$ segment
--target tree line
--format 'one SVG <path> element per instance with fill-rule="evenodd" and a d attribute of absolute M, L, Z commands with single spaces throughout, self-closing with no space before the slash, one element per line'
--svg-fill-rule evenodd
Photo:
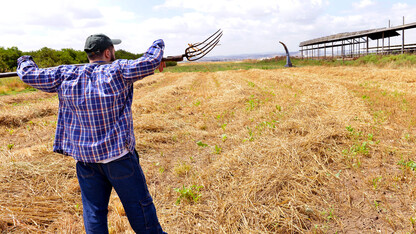
<path fill-rule="evenodd" d="M 17 67 L 17 59 L 24 55 L 31 55 L 38 66 L 42 68 L 51 67 L 66 64 L 75 64 L 88 63 L 88 59 L 85 52 L 68 48 L 63 49 L 59 50 L 55 50 L 47 47 L 44 47 L 39 50 L 27 52 L 23 52 L 16 47 L 12 47 L 8 48 L 0 47 L 0 72 L 6 72 L 15 71 Z M 135 59 L 139 58 L 144 54 L 136 54 L 120 49 L 121 50 L 116 50 L 115 55 L 117 59 Z M 174 62 L 169 62 L 165 65 L 170 66 L 174 66 L 178 63 Z"/>

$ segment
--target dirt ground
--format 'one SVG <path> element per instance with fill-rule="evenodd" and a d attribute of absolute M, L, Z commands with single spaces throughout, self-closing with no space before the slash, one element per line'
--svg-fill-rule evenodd
<path fill-rule="evenodd" d="M 369 67 L 304 67 L 298 68 L 271 70 L 243 70 L 208 73 L 160 73 L 136 82 L 133 106 L 134 127 L 140 160 L 164 230 L 169 233 L 414 233 L 416 218 L 416 162 L 416 82 L 415 69 L 384 69 Z M 5 233 L 79 233 L 83 231 L 81 194 L 76 177 L 74 160 L 52 152 L 59 100 L 55 94 L 33 92 L 0 98 L 0 232 Z M 111 233 L 132 233 L 117 194 L 113 193 L 109 208 L 109 228 Z"/>

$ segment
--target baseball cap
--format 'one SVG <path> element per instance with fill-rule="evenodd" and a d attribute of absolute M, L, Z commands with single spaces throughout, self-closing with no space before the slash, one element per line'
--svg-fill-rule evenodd
<path fill-rule="evenodd" d="M 116 45 L 121 43 L 121 40 L 119 39 L 111 39 L 107 36 L 103 34 L 93 34 L 95 35 L 90 35 L 86 40 L 84 48 L 84 51 L 88 53 L 91 52 L 95 52 L 99 51 L 101 52 L 113 45 Z"/>

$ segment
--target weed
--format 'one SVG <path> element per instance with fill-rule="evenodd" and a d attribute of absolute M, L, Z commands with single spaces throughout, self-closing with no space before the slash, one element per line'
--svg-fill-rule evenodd
<path fill-rule="evenodd" d="M 376 200 L 374 200 L 374 205 L 377 211 L 381 210 L 380 209 L 380 203 Z"/>
<path fill-rule="evenodd" d="M 188 174 L 191 169 L 191 165 L 190 165 L 185 162 L 183 162 L 174 167 L 174 169 L 175 173 L 179 176 L 184 176 Z"/>
<path fill-rule="evenodd" d="M 244 139 L 243 143 L 244 142 L 248 140 L 249 141 L 254 141 L 254 134 L 251 128 L 249 127 L 247 127 L 248 132 L 249 136 L 249 138 L 248 139 Z"/>
<path fill-rule="evenodd" d="M 225 123 L 221 125 L 221 127 L 225 132 L 225 129 L 227 125 L 227 123 Z"/>
<path fill-rule="evenodd" d="M 159 171 L 162 175 L 164 173 L 165 169 L 165 168 L 161 166 L 160 168 L 159 166 Z"/>
<path fill-rule="evenodd" d="M 277 111 L 281 112 L 282 111 L 282 107 L 280 105 L 276 105 L 275 107 Z"/>
<path fill-rule="evenodd" d="M 334 215 L 334 211 L 332 206 L 328 211 L 325 211 L 325 210 L 320 213 L 325 217 L 325 219 L 328 221 L 335 219 L 337 217 Z"/>
<path fill-rule="evenodd" d="M 352 138 L 353 142 L 352 146 L 348 149 L 346 149 L 342 151 L 351 167 L 358 168 L 361 166 L 361 161 L 359 157 L 361 155 L 366 156 L 370 156 L 370 146 L 379 143 L 379 141 L 374 142 L 374 135 L 369 133 L 365 139 L 361 131 L 357 131 L 352 127 L 350 125 L 346 127 L 346 130 L 350 133 L 350 138 Z"/>
<path fill-rule="evenodd" d="M 340 176 L 340 174 L 342 170 L 338 170 L 340 171 L 336 174 L 335 175 L 336 178 L 339 178 Z"/>
<path fill-rule="evenodd" d="M 374 122 L 378 124 L 382 124 L 382 123 L 386 122 L 387 118 L 388 118 L 388 114 L 384 111 L 380 110 L 381 111 L 377 111 L 373 113 L 373 118 Z"/>
<path fill-rule="evenodd" d="M 8 144 L 7 147 L 9 150 L 13 150 L 12 149 L 14 146 L 14 144 Z"/>
<path fill-rule="evenodd" d="M 416 164 L 415 162 L 411 160 L 406 162 L 406 161 L 402 159 L 403 160 L 401 160 L 396 164 L 403 166 L 405 168 L 412 169 L 410 170 L 416 171 Z"/>
<path fill-rule="evenodd" d="M 410 217 L 410 221 L 412 226 L 412 229 L 415 230 L 416 228 L 416 217 Z"/>
<path fill-rule="evenodd" d="M 213 149 L 215 149 L 215 153 L 218 154 L 220 154 L 222 152 L 222 148 L 216 145 L 215 144 L 215 148 Z"/>
<path fill-rule="evenodd" d="M 407 141 L 411 141 L 412 139 L 411 135 L 408 133 L 407 133 L 404 135 L 404 139 Z"/>
<path fill-rule="evenodd" d="M 361 166 L 361 161 L 357 154 L 353 152 L 351 152 L 351 150 L 346 149 L 341 152 L 345 155 L 345 158 L 350 167 L 356 168 L 360 168 Z"/>
<path fill-rule="evenodd" d="M 369 150 L 368 143 L 369 142 L 365 141 L 360 145 L 359 143 L 358 145 L 354 144 L 350 149 L 350 152 L 355 155 L 360 154 L 364 155 L 368 155 L 369 154 Z"/>
<path fill-rule="evenodd" d="M 197 203 L 199 199 L 201 196 L 199 193 L 200 189 L 204 186 L 200 186 L 192 185 L 191 187 L 187 188 L 183 185 L 183 187 L 181 188 L 176 188 L 173 190 L 177 192 L 180 194 L 176 202 L 177 205 L 180 204 L 180 203 L 182 199 L 186 199 L 187 201 Z"/>
<path fill-rule="evenodd" d="M 226 134 L 222 134 L 221 137 L 223 142 L 225 142 L 227 140 L 228 136 Z"/>
<path fill-rule="evenodd" d="M 349 132 L 351 137 L 356 138 L 358 138 L 362 136 L 362 132 L 360 131 L 357 132 L 354 128 L 349 125 L 349 126 L 346 127 L 347 131 Z"/>
<path fill-rule="evenodd" d="M 195 100 L 197 101 L 192 104 L 197 107 L 201 104 L 201 101 L 197 100 Z"/>
<path fill-rule="evenodd" d="M 378 189 L 379 185 L 380 181 L 381 183 L 382 177 L 383 176 L 378 176 L 380 177 L 373 178 L 372 182 L 373 186 L 373 189 L 376 190 Z"/>
<path fill-rule="evenodd" d="M 270 120 L 272 121 L 264 121 L 259 123 L 256 127 L 256 129 L 260 131 L 260 132 L 265 128 L 269 128 L 274 129 L 276 128 L 276 124 L 279 122 L 275 120 Z"/>
<path fill-rule="evenodd" d="M 252 94 L 247 102 L 247 108 L 245 108 L 249 111 L 253 111 L 252 110 L 259 105 L 260 101 L 258 99 L 254 98 L 254 94 L 253 96 Z"/>
<path fill-rule="evenodd" d="M 11 136 L 12 134 L 13 136 L 14 130 L 13 129 L 7 129 L 7 130 Z"/>
<path fill-rule="evenodd" d="M 197 141 L 196 144 L 201 147 L 206 147 L 209 146 L 201 141 Z"/>
<path fill-rule="evenodd" d="M 248 85 L 251 87 L 255 87 L 255 84 L 254 83 L 250 81 L 249 83 L 248 81 Z"/>

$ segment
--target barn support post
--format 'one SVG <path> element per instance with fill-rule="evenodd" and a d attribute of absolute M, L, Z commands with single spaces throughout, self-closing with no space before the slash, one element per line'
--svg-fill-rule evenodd
<path fill-rule="evenodd" d="M 388 54 L 390 51 L 390 37 L 388 37 Z M 389 29 L 391 26 L 390 20 L 389 19 Z"/>
<path fill-rule="evenodd" d="M 385 40 L 384 36 L 384 32 L 382 32 L 382 53 L 383 55 L 385 51 L 384 50 L 384 38 Z"/>
<path fill-rule="evenodd" d="M 403 28 L 402 33 L 402 43 L 401 54 L 404 54 L 404 50 L 405 36 L 405 32 L 403 31 L 405 31 Z M 403 15 L 403 26 L 405 23 L 405 19 Z"/>

